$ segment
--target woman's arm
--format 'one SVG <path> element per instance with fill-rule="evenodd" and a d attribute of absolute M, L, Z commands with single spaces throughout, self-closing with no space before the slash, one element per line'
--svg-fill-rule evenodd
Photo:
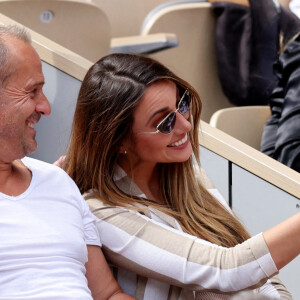
<path fill-rule="evenodd" d="M 185 287 L 195 290 L 218 290 L 222 292 L 235 292 L 249 287 L 253 287 L 257 284 L 262 285 L 263 280 L 278 272 L 262 233 L 233 248 L 227 248 L 218 246 L 155 221 L 136 212 L 121 208 L 105 206 L 98 199 L 88 199 L 88 203 L 92 211 L 98 219 L 97 225 L 103 245 L 103 250 L 110 261 L 117 266 L 136 273 L 142 276 L 154 278 L 178 286 Z"/>
<path fill-rule="evenodd" d="M 268 246 L 273 259 L 278 269 L 280 269 L 294 259 L 300 252 L 300 212 L 285 221 L 268 230 L 264 233 L 264 237 Z"/>
<path fill-rule="evenodd" d="M 88 245 L 88 261 L 86 265 L 86 276 L 88 280 L 88 285 L 91 291 L 94 300 L 133 300 L 134 298 L 128 295 L 123 293 L 120 287 L 114 278 L 108 265 L 99 246 Z"/>

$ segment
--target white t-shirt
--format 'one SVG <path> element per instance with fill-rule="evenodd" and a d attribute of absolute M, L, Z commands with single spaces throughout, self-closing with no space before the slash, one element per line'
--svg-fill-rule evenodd
<path fill-rule="evenodd" d="M 45 299 L 49 300 L 78 299 L 83 300 L 92 299 L 85 275 L 85 264 L 87 260 L 87 249 L 86 244 L 101 246 L 100 240 L 96 229 L 94 216 L 90 212 L 76 185 L 64 171 L 57 167 L 28 157 L 21 160 L 32 172 L 31 184 L 23 194 L 15 197 L 0 193 L 0 299 L 10 300 L 15 299 Z"/>

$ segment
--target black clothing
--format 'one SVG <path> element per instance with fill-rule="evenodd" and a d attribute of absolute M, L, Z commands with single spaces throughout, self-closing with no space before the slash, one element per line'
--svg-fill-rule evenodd
<path fill-rule="evenodd" d="M 300 31 L 300 21 L 298 17 L 288 10 L 282 7 L 275 5 L 273 0 L 249 0 L 250 7 L 229 2 L 213 2 L 212 7 L 214 12 L 217 17 L 216 38 L 216 45 L 218 68 L 219 76 L 224 93 L 230 102 L 236 105 L 259 105 L 268 104 L 270 95 L 277 84 L 277 78 L 273 71 L 273 64 L 277 60 L 279 49 L 279 38 L 281 31 L 286 41 Z"/>
<path fill-rule="evenodd" d="M 272 112 L 272 116 L 267 122 L 264 129 L 261 146 L 261 151 L 288 166 L 300 172 L 300 34 L 294 41 L 290 42 L 284 52 L 279 56 L 279 60 L 275 67 L 276 74 L 279 81 L 277 86 L 273 91 L 270 100 L 270 104 Z"/>

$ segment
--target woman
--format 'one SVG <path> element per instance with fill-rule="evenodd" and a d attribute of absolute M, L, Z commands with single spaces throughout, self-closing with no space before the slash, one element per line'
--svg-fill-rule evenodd
<path fill-rule="evenodd" d="M 300 241 L 293 251 L 284 249 L 279 237 L 287 242 L 286 229 L 290 232 L 290 239 L 294 241 L 296 234 L 300 235 L 300 215 L 276 228 L 252 238 L 232 213 L 216 190 L 204 187 L 200 170 L 198 132 L 201 108 L 201 101 L 195 90 L 186 82 L 175 75 L 159 63 L 149 58 L 126 54 L 112 54 L 103 58 L 90 68 L 82 83 L 75 113 L 71 144 L 64 166 L 69 175 L 74 179 L 98 219 L 98 227 L 103 245 L 103 250 L 108 260 L 115 266 L 114 272 L 123 290 L 139 299 L 193 299 L 196 290 L 198 299 L 226 299 L 242 290 L 250 288 L 253 300 L 255 294 L 268 294 L 273 299 L 291 299 L 290 295 L 276 278 L 266 281 L 299 253 Z"/>

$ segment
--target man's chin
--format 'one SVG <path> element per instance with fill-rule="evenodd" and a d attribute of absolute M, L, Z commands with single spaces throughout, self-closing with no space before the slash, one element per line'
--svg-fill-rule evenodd
<path fill-rule="evenodd" d="M 24 152 L 25 156 L 29 154 L 33 153 L 37 150 L 38 146 L 36 142 L 37 141 L 33 141 L 30 145 L 26 145 L 26 147 L 24 147 Z"/>

